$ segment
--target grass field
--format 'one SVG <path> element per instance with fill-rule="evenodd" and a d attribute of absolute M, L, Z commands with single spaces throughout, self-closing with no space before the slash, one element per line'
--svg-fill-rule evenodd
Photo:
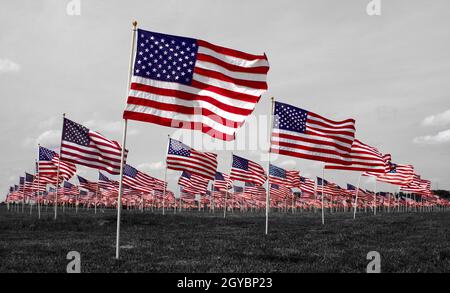
<path fill-rule="evenodd" d="M 138 211 L 124 211 L 122 219 L 121 246 L 121 262 L 115 262 L 115 250 L 116 214 L 112 210 L 94 215 L 93 210 L 66 210 L 64 214 L 60 211 L 58 221 L 53 221 L 50 208 L 41 220 L 37 220 L 36 210 L 31 217 L 27 209 L 25 213 L 7 211 L 5 206 L 0 207 L 0 272 L 65 272 L 67 263 L 66 256 L 68 252 L 74 250 L 81 253 L 81 272 L 232 272 L 364 272 L 369 261 L 365 258 L 369 251 L 378 251 L 381 255 L 381 272 L 450 272 L 450 212 L 383 214 L 375 216 L 361 213 L 354 222 L 350 213 L 326 215 L 326 226 L 321 225 L 320 213 L 287 214 L 274 212 L 270 219 L 270 232 L 268 236 L 264 235 L 264 214 L 235 213 L 224 219 L 221 213 L 185 212 L 175 215 L 171 212 L 165 215 L 147 212 L 142 214 Z"/>

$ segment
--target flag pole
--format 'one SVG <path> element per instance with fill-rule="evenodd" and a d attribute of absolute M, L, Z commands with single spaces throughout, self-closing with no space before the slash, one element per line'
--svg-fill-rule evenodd
<path fill-rule="evenodd" d="M 271 99 L 271 109 L 269 121 L 269 139 L 268 160 L 268 173 L 267 182 L 266 203 L 266 210 L 265 229 L 265 233 L 267 236 L 268 232 L 268 220 L 270 208 L 270 175 L 271 153 L 271 144 L 273 128 L 273 122 L 274 104 L 275 100 L 273 96 Z"/>
<path fill-rule="evenodd" d="M 116 259 L 119 259 L 120 235 L 120 219 L 122 204 L 121 202 L 122 198 L 122 192 L 123 192 L 122 188 L 123 178 L 124 160 L 126 143 L 127 125 L 127 119 L 124 119 L 123 135 L 122 140 L 121 160 L 120 171 L 119 191 L 118 195 L 117 208 L 117 220 L 116 243 Z M 135 41 L 136 33 L 137 21 L 133 21 L 132 24 L 133 25 L 132 32 L 131 49 L 129 63 L 129 71 L 127 85 L 127 89 L 126 96 L 130 88 L 132 72 L 134 52 Z"/>
<path fill-rule="evenodd" d="M 354 211 L 353 218 L 354 220 L 356 216 L 356 212 L 358 201 L 358 195 L 360 187 L 360 183 L 362 175 L 361 173 L 358 179 L 357 187 L 355 196 Z"/>
<path fill-rule="evenodd" d="M 56 183 L 56 187 L 54 203 L 54 220 L 58 219 L 57 218 L 57 212 L 58 198 L 59 180 L 60 167 L 61 155 L 61 150 L 63 135 L 63 129 L 61 133 L 61 138 L 59 152 L 58 163 L 57 170 Z M 64 114 L 63 112 L 63 128 L 64 126 L 65 112 Z"/>
<path fill-rule="evenodd" d="M 325 182 L 324 175 L 325 165 L 324 163 L 322 170 L 322 199 L 321 203 L 322 213 L 322 222 L 323 226 L 325 224 L 324 213 L 324 180 Z"/>
<path fill-rule="evenodd" d="M 40 191 L 40 184 L 39 167 L 39 156 L 40 144 L 38 144 L 38 159 L 36 165 L 37 174 L 38 180 L 38 194 L 37 198 L 38 204 L 38 219 L 42 218 L 41 217 L 40 199 L 39 193 Z"/>
<path fill-rule="evenodd" d="M 165 215 L 165 200 L 166 192 L 167 172 L 168 168 L 167 159 L 167 154 L 169 149 L 170 139 L 170 134 L 167 134 L 168 138 L 166 152 L 166 161 L 165 168 L 164 183 L 163 196 L 162 203 L 162 207 L 163 209 L 162 214 Z"/>
<path fill-rule="evenodd" d="M 228 182 L 227 182 L 225 194 L 224 207 L 224 214 L 223 216 L 225 219 L 226 215 L 227 204 L 228 192 Z"/>

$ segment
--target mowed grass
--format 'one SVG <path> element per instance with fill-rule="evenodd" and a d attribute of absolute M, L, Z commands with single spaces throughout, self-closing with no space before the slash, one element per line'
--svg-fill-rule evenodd
<path fill-rule="evenodd" d="M 35 209 L 31 217 L 26 209 L 25 213 L 8 211 L 3 205 L 0 209 L 0 272 L 65 272 L 68 261 L 65 257 L 69 251 L 75 250 L 81 254 L 81 272 L 176 272 L 180 273 L 205 272 L 247 273 L 258 272 L 365 272 L 368 261 L 365 257 L 369 251 L 378 251 L 381 255 L 381 272 L 450 272 L 450 212 L 417 213 L 359 214 L 354 222 L 351 213 L 326 214 L 326 225 L 322 226 L 320 213 L 273 213 L 270 218 L 269 235 L 264 235 L 264 213 L 229 214 L 225 220 L 221 212 L 212 213 L 192 211 L 174 214 L 171 210 L 164 216 L 159 213 L 132 211 L 124 211 L 122 215 L 121 246 L 121 261 L 115 261 L 116 215 L 114 209 L 94 214 L 92 210 L 80 210 L 77 215 L 73 209 L 60 210 L 58 219 L 54 222 L 50 208 L 39 221 Z"/>

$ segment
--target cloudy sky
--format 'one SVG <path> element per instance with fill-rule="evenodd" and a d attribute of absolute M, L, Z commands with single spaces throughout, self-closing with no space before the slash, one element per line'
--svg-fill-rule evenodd
<path fill-rule="evenodd" d="M 128 138 L 129 163 L 154 176 L 163 178 L 167 134 L 171 134 L 202 149 L 218 152 L 220 159 L 219 170 L 229 173 L 231 152 L 262 162 L 267 145 L 267 117 L 270 96 L 337 120 L 352 117 L 357 120 L 357 137 L 385 153 L 391 153 L 395 162 L 413 164 L 417 173 L 433 181 L 433 188 L 450 189 L 450 2 L 446 0 L 382 0 L 381 16 L 370 16 L 365 12 L 369 0 L 261 1 L 226 0 L 156 1 L 117 1 L 81 0 L 81 15 L 70 16 L 67 12 L 68 0 L 23 1 L 3 2 L 0 14 L 0 73 L 1 115 L 0 200 L 25 171 L 32 172 L 37 153 L 37 144 L 56 149 L 59 145 L 63 112 L 72 119 L 117 140 L 121 140 L 122 112 L 125 105 L 132 20 L 137 19 L 140 28 L 160 32 L 203 39 L 221 45 L 253 53 L 266 53 L 271 65 L 268 78 L 269 90 L 262 98 L 250 120 L 238 134 L 236 143 L 213 142 L 201 135 L 190 136 L 189 132 L 130 121 Z M 321 176 L 322 163 L 279 156 L 274 163 L 289 168 L 298 168 L 304 176 Z M 359 174 L 328 170 L 324 176 L 341 184 L 356 183 Z M 95 171 L 79 166 L 79 174 L 93 180 L 98 176 Z M 169 172 L 170 189 L 176 189 L 177 172 Z M 380 184 L 378 189 L 395 190 L 391 185 Z M 365 188 L 372 188 L 374 183 L 363 179 Z"/>

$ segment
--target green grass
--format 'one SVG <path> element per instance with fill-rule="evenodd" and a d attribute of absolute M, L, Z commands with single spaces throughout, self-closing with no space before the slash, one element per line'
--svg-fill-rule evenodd
<path fill-rule="evenodd" d="M 0 272 L 65 272 L 67 263 L 66 256 L 69 251 L 75 250 L 81 253 L 81 272 L 239 272 L 364 272 L 368 262 L 365 257 L 369 251 L 375 250 L 381 254 L 381 272 L 450 272 L 450 212 L 383 214 L 375 216 L 361 213 L 354 222 L 350 213 L 326 215 L 326 226 L 321 225 L 320 213 L 287 214 L 275 213 L 271 215 L 268 236 L 264 235 L 264 214 L 233 214 L 224 219 L 221 213 L 183 212 L 175 215 L 171 212 L 165 215 L 147 212 L 143 214 L 137 211 L 126 211 L 122 214 L 121 261 L 117 262 L 114 258 L 115 254 L 116 216 L 113 210 L 94 215 L 93 210 L 81 210 L 76 215 L 74 210 L 67 209 L 64 215 L 60 209 L 58 221 L 53 221 L 50 208 L 40 221 L 35 212 L 30 216 L 27 209 L 25 213 L 7 211 L 3 205 L 0 209 Z"/>

